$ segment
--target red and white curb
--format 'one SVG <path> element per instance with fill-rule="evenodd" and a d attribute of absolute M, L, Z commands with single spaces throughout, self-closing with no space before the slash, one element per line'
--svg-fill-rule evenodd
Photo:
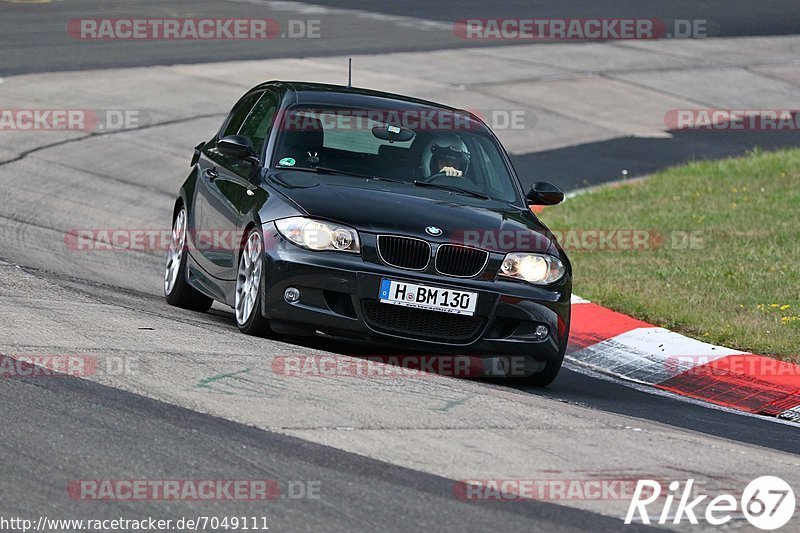
<path fill-rule="evenodd" d="M 576 364 L 593 370 L 681 395 L 750 413 L 777 417 L 800 422 L 800 365 L 708 344 L 644 322 L 573 296 L 570 340 L 566 358 Z"/>

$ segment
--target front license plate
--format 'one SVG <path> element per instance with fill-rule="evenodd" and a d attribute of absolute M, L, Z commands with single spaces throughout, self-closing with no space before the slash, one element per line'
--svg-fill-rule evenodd
<path fill-rule="evenodd" d="M 427 286 L 386 279 L 382 279 L 379 295 L 380 302 L 396 305 L 449 313 L 472 316 L 475 311 L 478 294 L 474 292 L 462 291 Z"/>

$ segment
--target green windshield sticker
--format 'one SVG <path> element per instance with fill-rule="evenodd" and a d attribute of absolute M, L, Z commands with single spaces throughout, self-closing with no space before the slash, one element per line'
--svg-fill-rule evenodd
<path fill-rule="evenodd" d="M 295 159 L 290 157 L 285 157 L 287 158 L 283 158 L 279 161 L 279 165 L 284 166 L 294 166 L 296 163 Z"/>

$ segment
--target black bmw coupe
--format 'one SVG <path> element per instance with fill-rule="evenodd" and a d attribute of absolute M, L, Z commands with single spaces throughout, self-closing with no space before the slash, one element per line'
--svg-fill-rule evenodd
<path fill-rule="evenodd" d="M 521 375 L 530 384 L 543 386 L 553 382 L 561 366 L 570 330 L 571 264 L 555 238 L 530 210 L 530 205 L 551 205 L 563 202 L 564 194 L 553 185 L 539 181 L 525 194 L 503 147 L 488 127 L 474 114 L 422 100 L 358 88 L 311 83 L 270 81 L 251 89 L 238 101 L 213 139 L 196 146 L 190 172 L 174 204 L 171 242 L 166 265 L 164 292 L 169 304 L 206 312 L 215 299 L 233 308 L 239 330 L 249 334 L 327 335 L 384 342 L 437 354 L 465 354 L 473 357 L 505 361 L 506 375 Z"/>

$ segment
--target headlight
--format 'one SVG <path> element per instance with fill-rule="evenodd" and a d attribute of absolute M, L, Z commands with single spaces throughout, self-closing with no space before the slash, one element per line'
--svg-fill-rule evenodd
<path fill-rule="evenodd" d="M 544 254 L 522 253 L 508 253 L 501 266 L 500 275 L 511 278 L 522 279 L 531 283 L 539 285 L 544 285 L 556 282 L 564 276 L 566 268 L 559 258 L 549 255 Z"/>
<path fill-rule="evenodd" d="M 326 250 L 359 253 L 360 249 L 358 234 L 354 229 L 334 223 L 321 221 L 303 217 L 293 217 L 274 221 L 275 225 L 280 234 L 292 243 L 304 248 L 316 251 Z"/>

